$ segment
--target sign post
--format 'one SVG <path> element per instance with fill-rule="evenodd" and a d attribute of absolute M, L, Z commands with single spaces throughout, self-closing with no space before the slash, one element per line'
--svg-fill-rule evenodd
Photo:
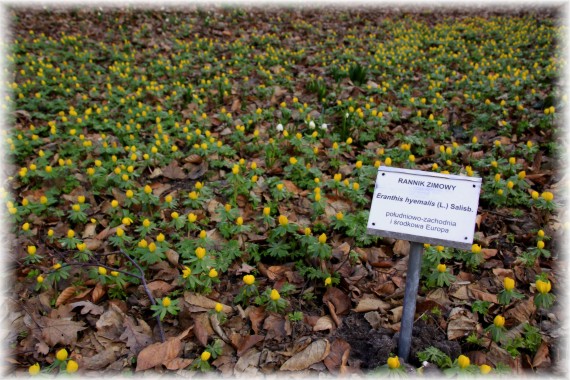
<path fill-rule="evenodd" d="M 481 183 L 481 178 L 436 173 L 389 167 L 379 167 L 377 176 L 367 228 L 369 234 L 411 241 L 406 281 L 403 310 L 398 347 L 398 356 L 407 362 L 411 346 L 412 330 L 416 306 L 416 299 L 418 290 L 423 248 L 423 243 L 442 245 L 462 249 L 470 249 L 473 242 L 475 220 L 477 213 Z"/>

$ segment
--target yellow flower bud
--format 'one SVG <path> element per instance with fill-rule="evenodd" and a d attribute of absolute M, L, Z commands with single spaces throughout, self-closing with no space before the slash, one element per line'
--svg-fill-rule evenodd
<path fill-rule="evenodd" d="M 44 279 L 42 275 L 38 275 L 40 276 L 37 276 L 36 281 L 41 284 L 42 282 L 43 284 Z"/>
<path fill-rule="evenodd" d="M 41 369 L 39 363 L 35 363 L 35 364 L 29 367 L 28 370 L 29 374 L 32 376 L 33 376 L 37 375 L 40 371 Z"/>
<path fill-rule="evenodd" d="M 288 223 L 288 218 L 284 215 L 280 215 L 278 219 L 280 225 L 282 226 L 286 226 Z"/>
<path fill-rule="evenodd" d="M 537 191 L 533 191 L 531 194 L 532 199 L 537 200 L 539 197 L 539 193 Z"/>
<path fill-rule="evenodd" d="M 215 311 L 218 313 L 220 313 L 223 309 L 223 305 L 220 303 L 216 303 L 215 307 Z"/>
<path fill-rule="evenodd" d="M 122 237 L 124 234 L 124 230 L 122 228 L 118 227 L 116 230 L 116 234 L 118 237 Z"/>
<path fill-rule="evenodd" d="M 340 221 L 343 220 L 344 216 L 345 215 L 341 212 L 338 212 L 336 215 L 336 219 Z"/>
<path fill-rule="evenodd" d="M 400 362 L 398 357 L 396 356 L 388 358 L 387 363 L 388 367 L 391 369 L 396 369 L 400 367 Z"/>
<path fill-rule="evenodd" d="M 551 282 L 547 280 L 548 281 L 537 280 L 535 284 L 536 288 L 540 294 L 546 294 L 550 292 L 551 288 Z"/>
<path fill-rule="evenodd" d="M 270 296 L 270 299 L 274 301 L 276 301 L 280 299 L 281 297 L 279 293 L 276 289 L 272 289 Z"/>
<path fill-rule="evenodd" d="M 27 249 L 28 254 L 33 256 L 33 254 L 34 256 L 37 250 L 36 246 L 31 245 L 33 246 L 28 246 Z"/>
<path fill-rule="evenodd" d="M 547 191 L 542 193 L 541 196 L 545 201 L 550 202 L 552 201 L 554 197 L 553 193 Z"/>
<path fill-rule="evenodd" d="M 69 360 L 67 363 L 66 368 L 66 372 L 69 373 L 76 373 L 79 367 L 77 362 L 73 360 Z"/>
<path fill-rule="evenodd" d="M 198 258 L 198 259 L 202 259 L 206 254 L 206 252 L 205 248 L 201 247 L 197 247 L 195 250 L 195 253 Z"/>
<path fill-rule="evenodd" d="M 147 184 L 144 188 L 144 192 L 147 194 L 153 193 L 152 192 L 152 188 L 148 185 Z"/>
<path fill-rule="evenodd" d="M 540 249 L 544 249 L 545 245 L 544 241 L 541 240 L 537 242 L 537 248 Z"/>
<path fill-rule="evenodd" d="M 495 326 L 499 328 L 503 327 L 505 323 L 505 319 L 503 316 L 499 315 L 497 315 L 494 319 L 493 323 L 494 323 Z"/>
<path fill-rule="evenodd" d="M 193 214 L 195 213 L 192 213 L 188 214 L 188 220 L 191 224 L 192 223 L 196 222 L 197 218 L 197 215 Z"/>
<path fill-rule="evenodd" d="M 111 206 L 114 208 L 118 207 L 119 203 L 117 200 L 114 200 L 111 202 Z"/>
<path fill-rule="evenodd" d="M 391 166 L 392 162 L 392 159 L 389 157 L 388 156 L 385 160 L 385 165 L 387 166 Z"/>
<path fill-rule="evenodd" d="M 467 356 L 463 355 L 460 355 L 457 359 L 458 366 L 462 369 L 463 369 L 469 366 L 470 364 L 470 360 Z"/>
<path fill-rule="evenodd" d="M 437 267 L 438 272 L 441 273 L 442 273 L 446 272 L 446 265 L 444 264 L 439 264 Z"/>
<path fill-rule="evenodd" d="M 505 277 L 504 280 L 504 287 L 506 291 L 510 291 L 514 289 L 515 287 L 515 280 L 511 278 L 507 277 Z"/>
<path fill-rule="evenodd" d="M 168 297 L 164 297 L 162 300 L 162 306 L 167 307 L 169 307 L 171 304 L 171 299 Z"/>
<path fill-rule="evenodd" d="M 69 229 L 67 233 L 67 237 L 71 239 L 72 238 L 75 236 L 75 231 L 70 229 Z"/>
<path fill-rule="evenodd" d="M 216 269 L 212 268 L 211 268 L 208 275 L 211 278 L 216 278 L 218 275 L 218 273 Z"/>
<path fill-rule="evenodd" d="M 239 174 L 240 170 L 239 166 L 238 165 L 234 165 L 232 168 L 232 173 L 235 175 Z"/>
<path fill-rule="evenodd" d="M 332 279 L 330 276 L 326 278 L 324 282 L 325 286 L 331 286 L 332 284 Z"/>
<path fill-rule="evenodd" d="M 492 369 L 493 368 L 488 365 L 484 364 L 480 366 L 479 365 L 480 373 L 484 375 L 490 373 Z"/>
<path fill-rule="evenodd" d="M 244 276 L 243 277 L 243 281 L 246 285 L 250 285 L 254 284 L 255 280 L 255 277 L 252 275 L 246 275 Z"/>
<path fill-rule="evenodd" d="M 476 254 L 480 253 L 482 249 L 481 250 L 481 246 L 477 244 L 473 244 L 472 247 L 472 253 Z"/>
<path fill-rule="evenodd" d="M 289 164 L 295 165 L 297 163 L 297 159 L 294 157 L 290 157 L 289 162 L 291 163 Z"/>
<path fill-rule="evenodd" d="M 360 169 L 362 166 L 362 161 L 357 161 L 355 165 L 356 169 Z"/>
<path fill-rule="evenodd" d="M 263 213 L 265 216 L 269 216 L 271 211 L 270 207 L 264 207 L 263 209 Z"/>
<path fill-rule="evenodd" d="M 56 359 L 60 361 L 65 361 L 68 357 L 68 353 L 66 349 L 60 349 L 56 354 Z"/>
<path fill-rule="evenodd" d="M 98 273 L 101 275 L 106 275 L 107 273 L 107 269 L 103 267 L 98 267 Z"/>
<path fill-rule="evenodd" d="M 326 243 L 327 239 L 327 237 L 325 233 L 324 233 L 320 235 L 318 239 L 319 243 L 324 244 Z"/>
<path fill-rule="evenodd" d="M 537 236 L 541 238 L 542 238 L 546 235 L 545 234 L 543 230 L 539 230 L 537 233 Z"/>
<path fill-rule="evenodd" d="M 211 356 L 211 353 L 207 351 L 205 351 L 201 354 L 200 359 L 205 362 L 209 360 Z"/>

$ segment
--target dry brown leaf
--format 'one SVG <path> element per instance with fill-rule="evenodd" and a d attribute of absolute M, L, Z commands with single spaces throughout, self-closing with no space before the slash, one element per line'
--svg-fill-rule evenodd
<path fill-rule="evenodd" d="M 241 337 L 241 338 L 237 347 L 237 356 L 240 357 L 252 347 L 254 346 L 265 339 L 265 337 L 261 335 L 247 335 L 249 336 Z"/>
<path fill-rule="evenodd" d="M 103 314 L 104 310 L 103 306 L 96 305 L 91 302 L 87 301 L 80 301 L 76 302 L 70 304 L 73 308 L 80 307 L 81 305 L 82 308 L 80 312 L 82 314 L 86 314 L 99 315 Z"/>
<path fill-rule="evenodd" d="M 369 294 L 365 294 L 359 301 L 357 305 L 352 311 L 359 312 L 378 311 L 378 310 L 382 311 L 386 311 L 390 308 L 390 304 L 385 302 L 380 299 L 373 296 Z"/>
<path fill-rule="evenodd" d="M 508 310 L 504 313 L 504 317 L 508 319 L 515 319 L 519 323 L 523 323 L 529 321 L 532 314 L 536 311 L 536 307 L 534 303 L 534 297 L 530 297 L 530 298 L 523 300 L 518 301 L 514 307 Z"/>
<path fill-rule="evenodd" d="M 254 376 L 258 373 L 258 368 L 261 354 L 256 348 L 252 348 L 239 358 L 234 367 L 234 374 L 236 377 L 245 375 Z"/>
<path fill-rule="evenodd" d="M 85 230 L 84 230 L 82 235 L 82 239 L 91 238 L 95 236 L 96 234 L 96 226 L 98 226 L 94 223 L 89 223 L 85 226 Z"/>
<path fill-rule="evenodd" d="M 330 344 L 328 340 L 324 339 L 320 339 L 312 343 L 304 350 L 296 354 L 285 362 L 280 368 L 281 371 L 300 371 L 309 368 L 310 366 L 323 360 L 327 357 L 330 351 Z"/>
<path fill-rule="evenodd" d="M 102 314 L 98 321 L 96 323 L 96 328 L 100 334 L 104 334 L 107 338 L 112 339 L 119 339 L 124 330 L 123 329 L 124 319 L 125 315 L 119 307 L 114 304 L 109 303 L 109 308 L 106 312 Z"/>
<path fill-rule="evenodd" d="M 64 346 L 74 346 L 77 341 L 77 333 L 85 329 L 86 328 L 84 322 L 80 321 L 76 322 L 69 319 L 59 319 L 61 318 L 53 319 L 45 316 L 41 318 L 41 324 L 43 327 L 41 334 L 42 338 L 50 347 L 54 347 L 56 344 L 60 344 Z"/>
<path fill-rule="evenodd" d="M 266 315 L 265 311 L 263 307 L 248 307 L 246 310 L 248 318 L 250 319 L 253 331 L 257 334 L 259 333 L 259 330 L 266 316 Z"/>
<path fill-rule="evenodd" d="M 86 248 L 91 251 L 95 251 L 98 250 L 101 246 L 103 242 L 100 240 L 98 239 L 88 238 L 84 240 L 85 245 L 86 243 Z"/>
<path fill-rule="evenodd" d="M 70 300 L 75 294 L 75 293 L 78 289 L 78 288 L 74 286 L 70 286 L 70 287 L 65 288 L 60 294 L 57 299 L 55 305 L 56 308 Z"/>
<path fill-rule="evenodd" d="M 551 363 L 551 360 L 549 354 L 549 350 L 548 346 L 546 342 L 542 342 L 537 351 L 534 357 L 532 362 L 532 366 L 536 368 L 539 367 L 549 367 Z"/>
<path fill-rule="evenodd" d="M 396 254 L 403 256 L 408 256 L 410 249 L 410 244 L 408 241 L 404 240 L 396 240 L 396 241 L 393 248 L 393 252 Z"/>
<path fill-rule="evenodd" d="M 205 347 L 208 343 L 208 339 L 214 332 L 209 319 L 208 313 L 199 313 L 194 316 L 194 333 L 198 341 L 201 345 Z"/>
<path fill-rule="evenodd" d="M 161 280 L 156 280 L 158 281 L 154 281 L 147 284 L 148 289 L 150 290 L 153 297 L 157 298 L 161 298 L 170 292 L 175 286 Z"/>
<path fill-rule="evenodd" d="M 91 297 L 93 302 L 96 303 L 106 294 L 106 291 L 102 284 L 98 282 L 92 292 Z"/>
<path fill-rule="evenodd" d="M 182 341 L 177 337 L 172 337 L 163 343 L 155 343 L 145 348 L 138 354 L 136 372 L 141 371 L 156 367 L 156 366 L 168 363 L 179 356 L 182 350 Z"/>
<path fill-rule="evenodd" d="M 202 295 L 189 292 L 184 292 L 184 300 L 191 305 L 201 307 L 205 309 L 210 310 L 214 309 L 218 302 L 214 300 L 208 298 Z M 232 312 L 234 310 L 229 306 L 222 304 L 222 311 L 227 314 Z"/>
<path fill-rule="evenodd" d="M 477 331 L 477 327 L 478 323 L 474 315 L 469 311 L 460 307 L 456 307 L 451 310 L 448 319 L 447 334 L 449 340 L 453 340 L 466 337 L 471 333 Z"/>
<path fill-rule="evenodd" d="M 497 296 L 497 295 L 482 291 L 482 290 L 469 286 L 469 290 L 470 290 L 474 298 L 478 300 L 485 301 L 497 304 L 498 303 Z"/>
<path fill-rule="evenodd" d="M 344 340 L 339 338 L 334 341 L 331 345 L 330 352 L 328 356 L 324 360 L 324 364 L 331 373 L 341 367 L 342 361 L 342 357 L 346 351 L 350 351 L 351 347 L 349 343 Z"/>
<path fill-rule="evenodd" d="M 266 331 L 266 339 L 276 339 L 279 343 L 285 336 L 290 335 L 291 331 L 290 322 L 280 315 L 270 314 L 264 321 L 263 327 Z"/>
<path fill-rule="evenodd" d="M 350 298 L 341 290 L 335 287 L 329 287 L 323 297 L 323 302 L 326 303 L 329 301 L 334 305 L 336 314 L 341 315 L 349 311 L 351 304 Z"/>
<path fill-rule="evenodd" d="M 122 341 L 126 343 L 126 347 L 130 349 L 130 351 L 136 355 L 138 355 L 141 350 L 149 345 L 153 342 L 152 334 L 152 330 L 148 324 L 144 320 L 140 319 L 138 321 L 138 326 L 132 317 L 126 317 L 124 323 L 124 331 L 119 338 Z"/>
<path fill-rule="evenodd" d="M 484 247 L 481 251 L 485 259 L 489 259 L 497 255 L 498 251 L 497 249 L 485 248 Z"/>
<path fill-rule="evenodd" d="M 390 309 L 391 317 L 390 315 L 390 320 L 394 323 L 400 322 L 402 317 L 403 311 L 403 306 L 399 306 L 395 308 L 391 310 Z"/>
<path fill-rule="evenodd" d="M 188 358 L 175 358 L 170 361 L 164 364 L 167 369 L 169 370 L 176 371 L 188 367 L 195 360 Z"/>
<path fill-rule="evenodd" d="M 172 160 L 166 167 L 160 168 L 162 176 L 169 179 L 185 179 L 186 175 L 182 169 L 178 166 L 178 162 L 176 160 Z"/>
<path fill-rule="evenodd" d="M 319 318 L 316 323 L 313 327 L 313 331 L 317 331 L 332 330 L 335 328 L 335 324 L 331 317 L 327 315 Z"/>
<path fill-rule="evenodd" d="M 82 369 L 95 371 L 104 369 L 116 360 L 115 352 L 113 348 L 108 348 L 92 356 L 82 356 L 78 361 L 79 367 Z"/>

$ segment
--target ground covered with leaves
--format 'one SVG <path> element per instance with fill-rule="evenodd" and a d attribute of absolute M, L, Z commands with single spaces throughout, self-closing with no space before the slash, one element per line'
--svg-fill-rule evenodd
<path fill-rule="evenodd" d="M 562 246 L 567 236 L 560 166 L 566 164 L 558 125 L 566 100 L 557 81 L 564 65 L 559 44 L 563 35 L 556 9 L 480 12 L 429 9 L 412 12 L 378 9 L 299 9 L 282 7 L 267 10 L 234 8 L 169 9 L 12 9 L 7 84 L 6 179 L 2 194 L 9 246 L 8 308 L 10 373 L 175 373 L 185 376 L 202 372 L 227 376 L 282 373 L 305 376 L 373 373 L 454 375 L 465 374 L 562 373 Z M 473 248 L 468 251 L 425 244 L 410 361 L 404 364 L 396 356 L 410 243 L 367 234 L 366 228 L 377 169 L 383 165 L 483 178 Z"/>

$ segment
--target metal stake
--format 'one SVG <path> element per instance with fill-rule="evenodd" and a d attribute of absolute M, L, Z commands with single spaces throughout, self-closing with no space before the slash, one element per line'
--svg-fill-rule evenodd
<path fill-rule="evenodd" d="M 421 259 L 423 251 L 423 244 L 415 242 L 410 242 L 410 248 L 404 298 L 403 310 L 398 347 L 398 356 L 408 363 L 408 361 L 411 345 L 413 323 L 416 309 L 416 299 L 418 291 L 421 263 Z"/>

